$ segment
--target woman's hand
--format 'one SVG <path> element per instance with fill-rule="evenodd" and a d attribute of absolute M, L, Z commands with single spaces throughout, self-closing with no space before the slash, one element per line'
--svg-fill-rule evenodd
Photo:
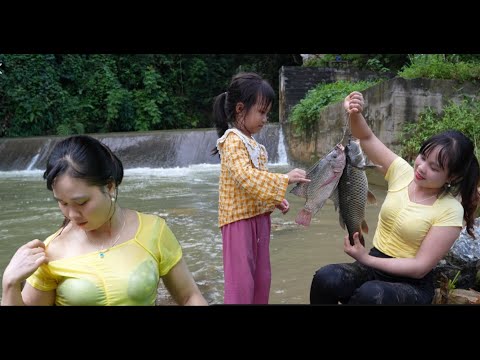
<path fill-rule="evenodd" d="M 359 237 L 359 233 L 355 232 L 353 236 L 354 241 L 354 245 L 350 245 L 349 235 L 347 234 L 344 239 L 344 250 L 346 254 L 347 254 L 356 260 L 362 263 L 363 263 L 364 258 L 368 256 L 368 253 L 364 246 L 360 243 Z"/>
<path fill-rule="evenodd" d="M 286 214 L 289 210 L 289 202 L 285 199 L 283 199 L 281 203 L 277 205 L 276 204 L 276 208 L 280 210 L 283 213 L 281 214 Z"/>
<path fill-rule="evenodd" d="M 363 96 L 360 92 L 356 91 L 354 91 L 347 96 L 344 101 L 344 107 L 348 114 L 349 113 L 362 113 L 364 105 L 364 101 Z"/>
<path fill-rule="evenodd" d="M 37 270 L 40 265 L 48 262 L 45 250 L 45 245 L 42 241 L 35 239 L 20 247 L 13 256 L 5 270 L 3 276 L 3 283 L 6 285 L 14 285 L 19 284 L 26 279 Z"/>

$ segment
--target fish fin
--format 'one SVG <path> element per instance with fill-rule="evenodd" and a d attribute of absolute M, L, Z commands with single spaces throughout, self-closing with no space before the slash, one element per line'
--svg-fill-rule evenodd
<path fill-rule="evenodd" d="M 338 187 L 336 187 L 332 192 L 329 198 L 331 199 L 334 205 L 335 211 L 337 211 L 339 206 L 339 202 Z"/>
<path fill-rule="evenodd" d="M 383 166 L 376 164 L 369 160 L 367 156 L 366 158 L 366 167 L 371 168 L 383 168 Z"/>
<path fill-rule="evenodd" d="M 313 214 L 309 211 L 305 209 L 302 209 L 298 214 L 295 220 L 296 223 L 300 225 L 307 226 L 309 226 L 311 221 L 312 215 Z"/>
<path fill-rule="evenodd" d="M 308 183 L 299 183 L 289 192 L 297 196 L 301 197 L 306 198 L 307 196 Z"/>
<path fill-rule="evenodd" d="M 307 198 L 307 194 L 308 188 L 309 183 L 299 183 L 289 192 L 300 197 Z M 338 181 L 341 174 L 336 173 L 335 175 L 335 173 L 323 183 L 319 185 L 319 189 L 328 185 L 334 181 Z"/>
<path fill-rule="evenodd" d="M 339 179 L 342 174 L 343 173 L 334 173 L 331 177 L 327 179 L 324 183 L 319 186 L 320 188 L 326 186 L 336 180 Z"/>
<path fill-rule="evenodd" d="M 350 234 L 349 232 L 349 237 L 350 245 L 352 245 L 353 247 L 354 243 L 353 234 Z"/>
<path fill-rule="evenodd" d="M 368 169 L 375 169 L 380 168 L 383 166 L 377 165 L 361 165 L 357 166 L 350 164 L 351 166 L 360 170 L 364 171 Z"/>
<path fill-rule="evenodd" d="M 360 243 L 361 243 L 364 248 L 365 246 L 365 241 L 362 233 L 360 233 L 359 236 Z"/>
<path fill-rule="evenodd" d="M 363 232 L 368 234 L 369 229 L 368 226 L 368 225 L 365 220 L 363 220 L 361 226 L 361 228 Z"/>
<path fill-rule="evenodd" d="M 345 230 L 346 228 L 345 223 L 340 213 L 339 215 L 339 223 L 342 229 Z"/>
<path fill-rule="evenodd" d="M 374 194 L 369 190 L 368 189 L 367 197 L 367 201 L 370 205 L 371 204 L 377 205 L 377 200 Z"/>

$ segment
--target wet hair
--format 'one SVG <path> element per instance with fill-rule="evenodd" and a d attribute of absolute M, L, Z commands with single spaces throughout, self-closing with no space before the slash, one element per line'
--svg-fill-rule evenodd
<path fill-rule="evenodd" d="M 60 176 L 67 175 L 77 179 L 83 179 L 88 185 L 102 188 L 107 185 L 113 183 L 115 184 L 115 196 L 118 192 L 118 187 L 121 183 L 123 178 L 123 165 L 119 158 L 111 151 L 109 147 L 93 137 L 86 135 L 76 135 L 65 139 L 57 143 L 48 157 L 47 162 L 47 168 L 43 174 L 43 178 L 47 181 L 47 189 L 52 190 L 56 179 Z M 63 221 L 61 234 L 70 221 L 66 216 Z"/>
<path fill-rule="evenodd" d="M 437 157 L 437 161 L 439 165 L 443 170 L 447 170 L 449 176 L 452 180 L 449 187 L 445 185 L 440 195 L 450 193 L 454 196 L 461 195 L 461 203 L 464 209 L 464 219 L 466 223 L 466 228 L 469 235 L 475 238 L 473 229 L 475 218 L 475 213 L 480 200 L 480 195 L 478 190 L 480 173 L 478 160 L 474 153 L 474 145 L 472 141 L 460 131 L 454 130 L 447 130 L 431 137 L 422 144 L 419 153 L 427 157 L 435 148 L 439 147 L 439 151 Z"/>
<path fill-rule="evenodd" d="M 117 186 L 122 182 L 123 176 L 123 165 L 116 155 L 105 145 L 95 138 L 85 135 L 76 135 L 65 139 L 57 143 L 50 154 L 47 160 L 47 165 L 43 177 L 46 181 L 48 190 L 52 190 L 55 179 L 59 176 L 66 174 L 72 177 L 85 180 L 88 185 L 101 187 L 113 182 Z"/>
<path fill-rule="evenodd" d="M 236 115 L 236 105 L 240 102 L 244 104 L 246 114 L 256 103 L 265 109 L 274 104 L 275 95 L 274 91 L 270 84 L 259 75 L 254 73 L 241 72 L 233 76 L 227 91 L 217 96 L 214 101 L 213 108 L 213 115 L 217 131 L 219 137 L 223 136 L 228 129 L 230 125 L 234 125 L 237 120 Z M 216 155 L 219 151 L 216 147 L 212 149 L 212 155 Z"/>
<path fill-rule="evenodd" d="M 116 155 L 104 144 L 92 137 L 85 135 L 76 135 L 67 138 L 59 142 L 55 145 L 48 158 L 46 168 L 43 177 L 46 181 L 47 188 L 52 191 L 55 180 L 60 176 L 67 175 L 73 178 L 82 179 L 90 186 L 97 186 L 101 188 L 111 183 L 116 184 L 115 191 L 118 192 L 118 187 L 121 183 L 123 178 L 123 165 Z M 65 218 L 63 225 L 64 226 L 70 221 Z"/>

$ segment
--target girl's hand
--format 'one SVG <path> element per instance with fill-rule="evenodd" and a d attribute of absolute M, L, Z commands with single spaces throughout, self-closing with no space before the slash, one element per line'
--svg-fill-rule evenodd
<path fill-rule="evenodd" d="M 353 236 L 354 241 L 354 245 L 350 245 L 349 235 L 347 234 L 344 239 L 344 250 L 346 254 L 347 254 L 356 260 L 362 263 L 363 263 L 362 259 L 364 259 L 367 255 L 368 257 L 368 253 L 364 246 L 360 243 L 359 234 L 358 232 L 355 232 Z"/>
<path fill-rule="evenodd" d="M 349 113 L 362 113 L 364 105 L 364 101 L 363 96 L 360 92 L 356 91 L 354 91 L 347 96 L 344 101 L 344 107 L 348 114 Z"/>
<path fill-rule="evenodd" d="M 281 214 L 286 214 L 289 210 L 289 202 L 285 199 L 283 199 L 281 203 L 277 205 L 276 204 L 276 208 L 280 210 L 283 213 Z"/>
<path fill-rule="evenodd" d="M 306 178 L 306 171 L 301 169 L 295 168 L 287 174 L 288 178 L 288 184 L 297 183 L 307 183 L 311 181 L 311 180 Z"/>
<path fill-rule="evenodd" d="M 36 271 L 39 266 L 48 262 L 45 250 L 45 245 L 42 241 L 35 239 L 20 247 L 13 256 L 5 270 L 3 276 L 3 281 L 9 284 L 18 284 L 25 280 Z"/>

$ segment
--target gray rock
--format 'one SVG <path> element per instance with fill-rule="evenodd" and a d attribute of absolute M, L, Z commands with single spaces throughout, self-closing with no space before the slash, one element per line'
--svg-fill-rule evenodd
<path fill-rule="evenodd" d="M 459 237 L 455 242 L 450 250 L 434 269 L 434 276 L 436 288 L 440 286 L 442 279 L 442 274 L 452 281 L 460 270 L 460 273 L 455 284 L 455 288 L 460 289 L 469 289 L 480 290 L 480 284 L 477 279 L 480 266 L 480 218 L 476 218 L 474 228 L 475 240 L 466 232 L 466 228 L 462 229 Z"/>

